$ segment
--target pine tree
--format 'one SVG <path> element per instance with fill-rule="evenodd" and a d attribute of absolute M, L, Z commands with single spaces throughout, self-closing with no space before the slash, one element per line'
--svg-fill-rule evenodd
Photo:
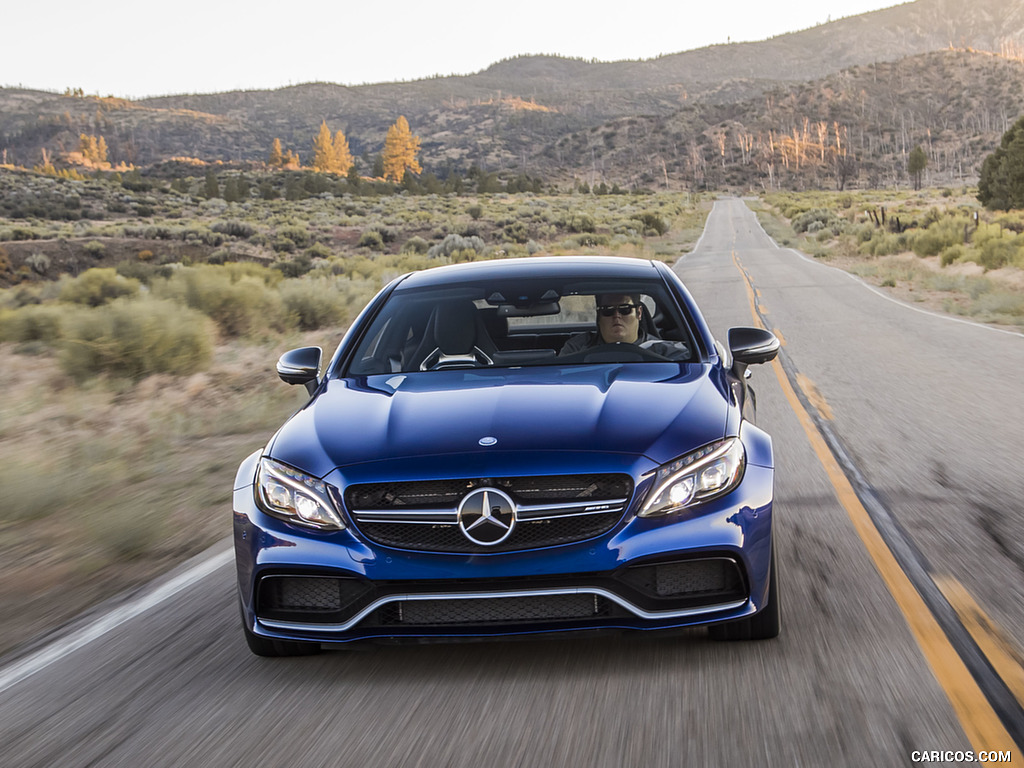
<path fill-rule="evenodd" d="M 347 175 L 354 162 L 347 139 L 342 131 L 338 130 L 335 134 L 333 142 L 335 172 L 342 175 Z"/>
<path fill-rule="evenodd" d="M 331 133 L 325 121 L 323 121 L 313 144 L 313 154 L 312 167 L 315 171 L 324 172 L 331 172 L 335 171 L 335 155 L 334 146 Z"/>
<path fill-rule="evenodd" d="M 921 186 L 921 176 L 928 163 L 928 159 L 926 154 L 920 146 L 915 146 L 908 156 L 908 172 L 914 180 L 914 190 L 920 190 Z"/>
<path fill-rule="evenodd" d="M 216 176 L 212 170 L 206 172 L 204 192 L 206 198 L 209 199 L 220 197 L 220 188 Z"/>
<path fill-rule="evenodd" d="M 108 162 L 108 147 L 102 134 L 98 139 L 96 148 L 97 152 L 97 162 L 102 163 Z"/>
<path fill-rule="evenodd" d="M 980 202 L 988 208 L 994 210 L 1024 209 L 1024 118 L 1020 118 L 1003 136 L 999 147 L 984 160 L 981 170 L 977 196 Z"/>
<path fill-rule="evenodd" d="M 284 159 L 281 141 L 279 138 L 275 138 L 273 142 L 268 160 L 268 164 L 272 167 L 281 167 L 284 163 Z"/>
<path fill-rule="evenodd" d="M 420 138 L 412 134 L 408 122 L 404 116 L 400 116 L 394 125 L 388 129 L 383 154 L 383 175 L 385 179 L 401 183 L 407 170 L 419 175 L 422 169 L 416 157 L 420 149 Z"/>
<path fill-rule="evenodd" d="M 362 179 L 354 162 L 349 168 L 347 172 L 347 182 L 354 190 L 358 190 L 362 182 Z"/>
<path fill-rule="evenodd" d="M 238 187 L 238 182 L 233 176 L 225 182 L 223 193 L 223 197 L 226 202 L 238 202 L 241 198 Z"/>

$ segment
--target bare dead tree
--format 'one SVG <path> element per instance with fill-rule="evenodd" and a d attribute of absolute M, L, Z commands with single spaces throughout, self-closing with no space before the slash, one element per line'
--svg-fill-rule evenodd
<path fill-rule="evenodd" d="M 818 140 L 817 144 L 819 149 L 820 162 L 824 165 L 826 151 L 828 132 L 828 124 L 824 121 L 818 121 L 815 125 Z"/>
<path fill-rule="evenodd" d="M 856 159 L 853 155 L 849 155 L 845 153 L 836 153 L 834 160 L 836 182 L 838 191 L 843 191 L 847 183 L 858 174 L 858 164 Z"/>

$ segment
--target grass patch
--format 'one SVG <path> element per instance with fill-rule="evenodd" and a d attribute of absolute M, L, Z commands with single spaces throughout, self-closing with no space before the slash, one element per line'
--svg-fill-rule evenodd
<path fill-rule="evenodd" d="M 821 257 L 879 286 L 913 293 L 912 301 L 929 303 L 937 309 L 991 323 L 1024 325 L 1024 211 L 994 214 L 981 210 L 971 190 L 958 195 L 946 191 L 902 192 L 892 190 L 837 193 L 777 193 L 749 204 L 766 230 L 778 242 Z M 831 232 L 828 239 L 811 238 L 795 230 L 800 228 Z"/>

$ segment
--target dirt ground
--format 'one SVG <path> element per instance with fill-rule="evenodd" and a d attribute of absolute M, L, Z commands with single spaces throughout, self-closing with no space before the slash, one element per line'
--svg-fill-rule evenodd
<path fill-rule="evenodd" d="M 6 506 L 0 513 L 0 656 L 63 624 L 100 601 L 147 582 L 231 533 L 231 490 L 237 465 L 245 456 L 264 445 L 278 425 L 304 401 L 298 388 L 288 387 L 273 373 L 273 363 L 284 348 L 303 345 L 305 337 L 274 349 L 241 345 L 220 349 L 211 369 L 183 380 L 163 375 L 152 376 L 135 385 L 100 380 L 78 388 L 65 377 L 53 356 L 19 353 L 13 344 L 0 345 L 0 486 L 4 486 Z"/>
<path fill-rule="evenodd" d="M 984 317 L 976 317 L 971 314 L 972 298 L 967 293 L 931 288 L 921 280 L 891 279 L 891 272 L 906 269 L 918 274 L 929 273 L 951 277 L 984 278 L 1000 289 L 1024 294 L 1024 270 L 1011 267 L 987 271 L 975 263 L 957 263 L 942 267 L 938 257 L 921 258 L 911 252 L 885 257 L 870 258 L 829 255 L 822 262 L 855 274 L 865 282 L 895 299 L 927 310 L 1024 334 L 1024 326 L 987 321 Z M 879 267 L 878 274 L 870 274 L 871 268 Z"/>

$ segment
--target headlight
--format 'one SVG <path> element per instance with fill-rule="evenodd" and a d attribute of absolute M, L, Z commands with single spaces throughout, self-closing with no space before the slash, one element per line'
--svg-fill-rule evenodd
<path fill-rule="evenodd" d="M 270 514 L 296 524 L 323 530 L 340 530 L 346 528 L 329 496 L 327 486 L 324 482 L 269 458 L 263 458 L 260 462 L 257 478 L 256 495 L 261 507 Z"/>
<path fill-rule="evenodd" d="M 745 465 L 745 451 L 739 438 L 730 438 L 711 444 L 659 468 L 652 488 L 639 513 L 644 518 L 672 513 L 726 494 L 738 485 L 742 478 Z"/>

